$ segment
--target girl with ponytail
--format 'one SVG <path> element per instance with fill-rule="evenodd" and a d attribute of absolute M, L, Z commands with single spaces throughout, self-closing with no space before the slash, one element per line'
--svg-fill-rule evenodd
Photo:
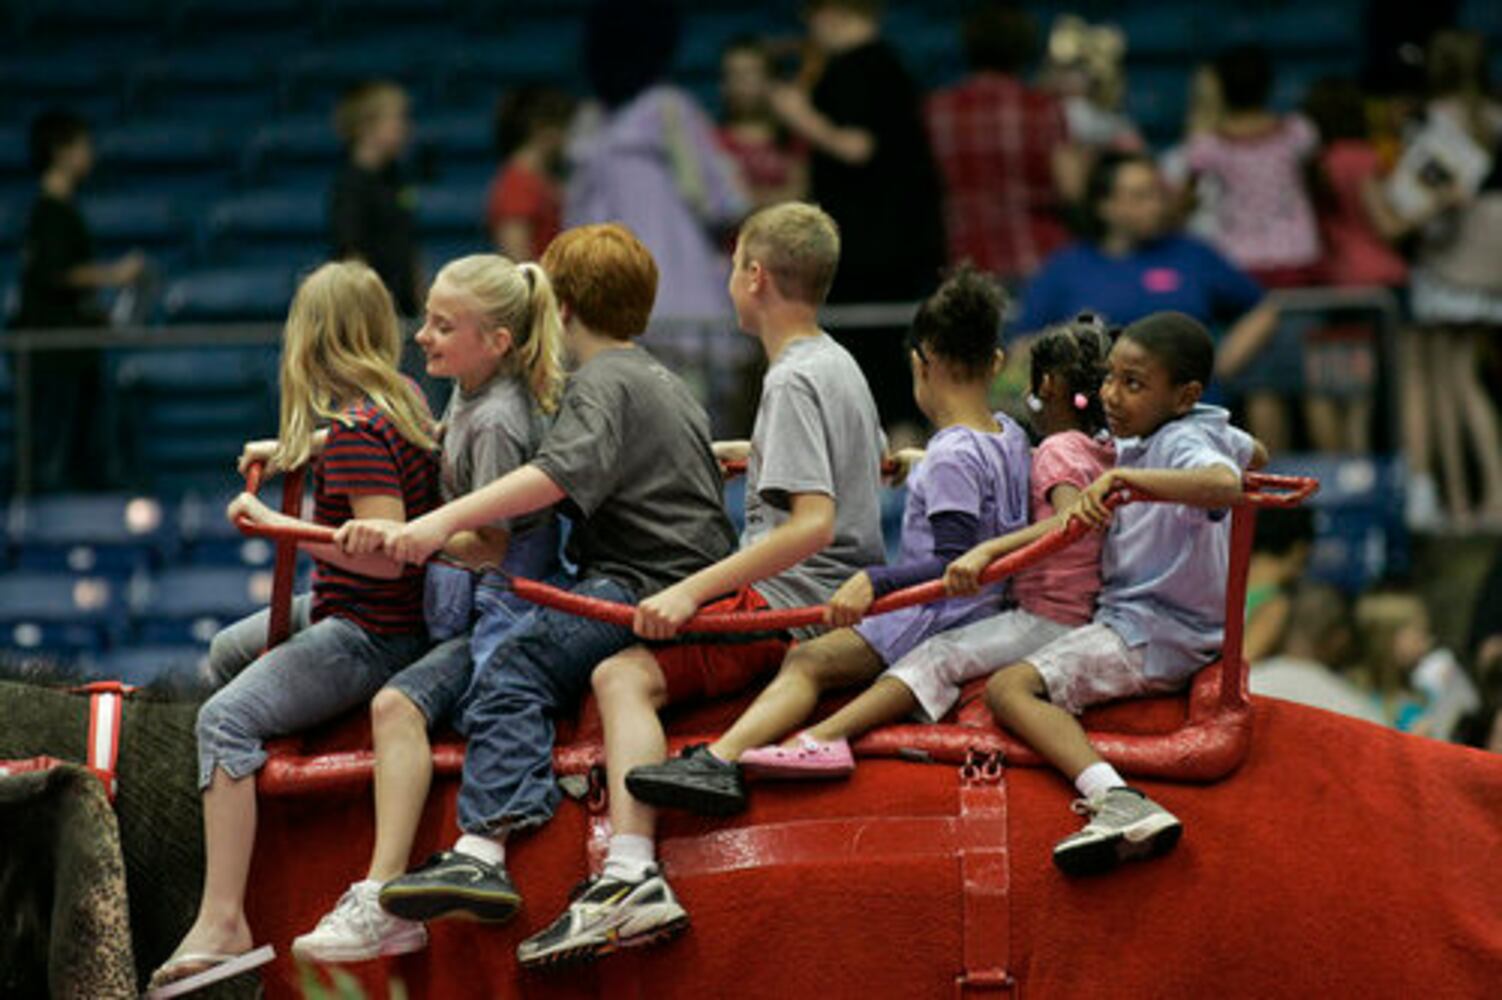
<path fill-rule="evenodd" d="M 428 940 L 422 923 L 395 918 L 381 909 L 376 896 L 383 883 L 405 872 L 431 779 L 430 728 L 461 725 L 463 697 L 476 667 L 488 660 L 527 608 L 504 588 L 504 573 L 540 580 L 559 574 L 559 525 L 550 510 L 453 536 L 443 554 L 476 570 L 436 562 L 427 568 L 426 617 L 429 633 L 438 644 L 424 657 L 389 680 L 370 704 L 375 755 L 376 840 L 364 879 L 355 882 L 313 930 L 293 941 L 296 956 L 318 962 L 350 962 L 422 949 Z M 424 324 L 416 336 L 430 376 L 453 378 L 455 384 L 442 421 L 441 485 L 444 502 L 466 494 L 530 461 L 559 402 L 563 381 L 562 323 L 552 284 L 538 264 L 514 262 L 497 254 L 478 254 L 451 261 L 437 275 L 427 299 Z"/>

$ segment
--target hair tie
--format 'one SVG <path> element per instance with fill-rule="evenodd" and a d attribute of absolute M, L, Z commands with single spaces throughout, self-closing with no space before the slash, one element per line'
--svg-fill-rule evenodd
<path fill-rule="evenodd" d="M 1034 393 L 1029 393 L 1026 397 L 1026 404 L 1029 410 L 1034 413 L 1041 413 L 1044 407 L 1041 399 Z"/>
<path fill-rule="evenodd" d="M 535 290 L 535 282 L 534 269 L 538 266 L 530 262 L 521 264 L 519 269 L 523 274 L 526 281 L 529 287 L 529 291 Z"/>
<path fill-rule="evenodd" d="M 1076 392 L 1073 397 L 1073 404 L 1075 408 L 1082 411 L 1087 409 L 1089 405 L 1089 401 L 1085 394 L 1081 392 Z"/>

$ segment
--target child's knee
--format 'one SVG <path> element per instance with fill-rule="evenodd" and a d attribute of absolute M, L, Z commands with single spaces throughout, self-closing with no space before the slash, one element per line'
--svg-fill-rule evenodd
<path fill-rule="evenodd" d="M 654 700 L 665 692 L 660 672 L 644 670 L 640 664 L 633 659 L 613 658 L 600 663 L 591 676 L 591 686 L 603 709 L 609 705 L 640 700 Z"/>
<path fill-rule="evenodd" d="M 426 729 L 427 721 L 420 708 L 404 693 L 394 687 L 383 687 L 372 700 L 370 709 L 373 732 L 377 734 L 389 734 L 417 727 Z"/>
<path fill-rule="evenodd" d="M 1025 662 L 1013 664 L 998 671 L 987 682 L 985 696 L 988 707 L 998 716 L 1005 716 L 1018 705 L 1041 696 L 1046 689 L 1041 676 L 1033 665 Z"/>
<path fill-rule="evenodd" d="M 779 676 L 805 681 L 822 690 L 828 680 L 828 676 L 832 665 L 828 657 L 813 643 L 796 647 L 786 656 L 779 672 Z"/>

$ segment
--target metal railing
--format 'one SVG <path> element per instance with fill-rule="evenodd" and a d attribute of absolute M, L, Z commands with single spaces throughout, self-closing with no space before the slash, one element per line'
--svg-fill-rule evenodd
<path fill-rule="evenodd" d="M 281 323 L 229 323 L 168 326 L 144 326 L 6 331 L 0 334 L 0 353 L 9 357 L 14 388 L 15 491 L 29 495 L 35 484 L 35 412 L 33 359 L 48 352 L 139 350 L 260 346 L 273 347 L 281 341 Z M 1382 375 L 1390 393 L 1390 423 L 1397 423 L 1396 339 L 1403 319 L 1396 296 L 1386 288 L 1307 288 L 1273 292 L 1284 313 L 1315 316 L 1367 312 L 1377 319 L 1379 357 L 1384 361 Z M 719 316 L 666 320 L 655 323 L 644 339 L 649 344 L 677 345 L 666 350 L 680 367 L 695 364 L 711 370 L 723 354 L 711 341 L 733 333 L 731 316 Z M 902 327 L 911 321 L 917 303 L 870 303 L 828 306 L 821 315 L 822 322 L 834 331 Z M 706 391 L 708 406 L 720 404 L 712 391 Z M 420 371 L 414 354 L 408 360 Z"/>

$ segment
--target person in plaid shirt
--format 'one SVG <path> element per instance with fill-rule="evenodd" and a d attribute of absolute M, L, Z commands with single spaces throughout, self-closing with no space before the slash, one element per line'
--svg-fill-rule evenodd
<path fill-rule="evenodd" d="M 964 27 L 964 41 L 973 74 L 963 82 L 934 94 L 927 103 L 926 117 L 933 150 L 946 182 L 945 217 L 950 261 L 966 261 L 1005 280 L 1029 277 L 1047 255 L 1068 241 L 1069 234 L 1060 210 L 1082 190 L 1084 164 L 1078 151 L 1069 143 L 1063 109 L 1053 96 L 1024 85 L 1017 75 L 1031 56 L 1035 39 L 1031 16 L 1017 9 L 987 6 L 968 17 Z"/>

